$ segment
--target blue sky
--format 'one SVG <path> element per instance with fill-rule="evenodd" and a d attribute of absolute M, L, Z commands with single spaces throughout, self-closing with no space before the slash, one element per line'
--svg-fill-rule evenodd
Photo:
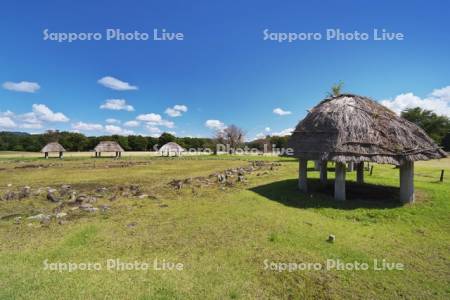
<path fill-rule="evenodd" d="M 2 3 L 0 14 L 0 130 L 41 132 L 47 129 L 74 130 L 90 135 L 114 133 L 156 135 L 164 131 L 174 132 L 179 136 L 211 136 L 215 128 L 234 123 L 246 130 L 248 140 L 258 135 L 289 132 L 311 107 L 324 98 L 333 83 L 344 81 L 344 91 L 369 96 L 397 111 L 409 106 L 420 106 L 450 116 L 450 22 L 448 16 L 450 4 L 445 1 L 232 1 L 10 1 Z M 104 32 L 109 28 L 117 28 L 124 32 L 151 32 L 155 29 L 184 33 L 183 41 L 75 41 L 71 43 L 43 40 L 43 29 L 53 32 Z M 340 41 L 332 40 L 281 42 L 264 40 L 263 29 L 272 32 L 324 32 L 329 28 L 338 28 L 344 32 L 358 31 L 372 33 L 374 28 L 403 33 L 406 38 L 401 41 Z"/>

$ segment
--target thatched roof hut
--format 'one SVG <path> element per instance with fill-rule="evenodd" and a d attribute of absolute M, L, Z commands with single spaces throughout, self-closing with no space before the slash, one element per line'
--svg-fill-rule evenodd
<path fill-rule="evenodd" d="M 124 150 L 117 142 L 113 141 L 101 141 L 94 149 L 96 157 L 101 155 L 102 152 L 114 152 L 116 157 L 120 157 L 122 152 L 124 152 Z"/>
<path fill-rule="evenodd" d="M 162 155 L 167 154 L 168 156 L 173 153 L 173 154 L 178 155 L 179 155 L 186 150 L 175 142 L 168 142 L 159 149 L 159 151 Z"/>
<path fill-rule="evenodd" d="M 44 153 L 46 159 L 47 158 L 48 158 L 49 153 L 54 152 L 59 153 L 59 157 L 62 158 L 63 156 L 63 152 L 67 152 L 66 151 L 62 145 L 57 142 L 51 142 L 46 145 L 41 149 L 41 153 Z"/>
<path fill-rule="evenodd" d="M 51 142 L 46 145 L 41 149 L 41 153 L 50 152 L 64 152 L 66 151 L 62 145 L 57 142 Z"/>
<path fill-rule="evenodd" d="M 366 97 L 349 94 L 343 94 L 338 96 L 325 99 L 312 109 L 308 114 L 296 127 L 289 141 L 289 147 L 294 150 L 294 156 L 304 161 L 313 160 L 324 162 L 333 161 L 337 163 L 336 169 L 339 173 L 343 163 L 355 163 L 359 166 L 358 173 L 358 181 L 362 183 L 363 169 L 363 162 L 371 162 L 396 165 L 400 166 L 402 182 L 401 191 L 401 198 L 405 201 L 413 201 L 414 197 L 412 184 L 413 168 L 413 161 L 435 159 L 446 157 L 446 153 L 418 126 L 400 117 L 382 105 Z M 338 189 L 335 185 L 335 197 L 345 199 L 345 184 L 344 192 L 336 195 Z M 301 168 L 301 172 L 306 178 L 306 172 Z M 301 183 L 306 190 L 306 181 Z M 344 175 L 336 174 L 345 178 L 345 169 Z M 404 191 L 404 186 L 408 191 Z"/>

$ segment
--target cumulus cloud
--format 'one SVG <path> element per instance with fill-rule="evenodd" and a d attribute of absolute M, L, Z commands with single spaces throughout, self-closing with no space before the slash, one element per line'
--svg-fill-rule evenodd
<path fill-rule="evenodd" d="M 134 134 L 135 133 L 131 130 L 124 129 L 118 126 L 114 125 L 106 125 L 105 127 L 105 131 L 110 134 L 115 135 L 125 135 L 125 136 Z"/>
<path fill-rule="evenodd" d="M 43 122 L 68 122 L 69 118 L 64 115 L 63 113 L 59 112 L 53 112 L 50 108 L 43 104 L 32 104 L 32 112 L 26 113 L 22 115 L 18 116 L 18 118 L 27 123 L 35 124 L 39 124 Z"/>
<path fill-rule="evenodd" d="M 113 77 L 109 76 L 106 76 L 98 80 L 98 83 L 108 88 L 115 90 L 123 91 L 130 90 L 136 90 L 139 88 L 136 86 L 131 85 L 127 82 L 125 82 Z"/>
<path fill-rule="evenodd" d="M 40 85 L 38 83 L 34 82 L 22 81 L 17 83 L 8 81 L 3 83 L 3 88 L 7 90 L 19 92 L 34 93 L 40 89 Z"/>
<path fill-rule="evenodd" d="M 161 129 L 155 126 L 149 125 L 147 125 L 145 126 L 149 133 L 152 134 L 157 134 L 161 133 Z"/>
<path fill-rule="evenodd" d="M 266 135 L 265 134 L 261 132 L 261 133 L 256 134 L 256 139 L 260 139 L 265 138 Z"/>
<path fill-rule="evenodd" d="M 430 110 L 434 112 L 439 115 L 444 115 L 450 117 L 450 86 L 448 86 L 443 88 L 434 90 L 427 96 L 423 98 L 417 96 L 410 92 L 401 94 L 392 99 L 388 99 L 380 101 L 380 103 L 390 109 L 399 114 L 404 110 L 410 108 L 419 107 L 423 109 Z"/>
<path fill-rule="evenodd" d="M 129 121 L 128 121 L 124 123 L 124 126 L 129 127 L 138 127 L 140 124 L 140 122 L 133 120 Z"/>
<path fill-rule="evenodd" d="M 13 128 L 17 126 L 15 122 L 9 117 L 7 116 L 3 116 L 5 117 L 0 117 L 0 128 Z"/>
<path fill-rule="evenodd" d="M 72 124 L 72 129 L 80 131 L 102 131 L 103 129 L 103 125 L 94 123 L 90 123 L 78 122 L 74 124 Z"/>
<path fill-rule="evenodd" d="M 281 116 L 288 115 L 292 114 L 291 113 L 291 111 L 287 111 L 282 109 L 283 108 L 275 108 L 273 111 L 273 113 Z"/>
<path fill-rule="evenodd" d="M 148 113 L 150 114 L 142 114 L 137 116 L 135 120 L 146 122 L 148 125 L 153 126 L 164 126 L 168 128 L 173 128 L 174 126 L 174 122 L 163 119 L 162 119 L 161 115 L 153 113 Z"/>
<path fill-rule="evenodd" d="M 188 111 L 188 110 L 187 106 L 183 105 L 175 105 L 175 106 L 167 108 L 165 111 L 165 113 L 171 117 L 177 117 L 182 115 L 183 113 Z"/>
<path fill-rule="evenodd" d="M 109 118 L 105 120 L 106 123 L 111 124 L 120 124 L 121 122 L 122 121 L 113 118 Z"/>
<path fill-rule="evenodd" d="M 153 113 L 148 113 L 150 114 L 142 114 L 137 116 L 136 119 L 140 121 L 151 122 L 158 122 L 162 120 L 162 119 L 161 115 Z"/>
<path fill-rule="evenodd" d="M 266 127 L 265 130 L 265 132 L 270 132 L 271 130 L 271 128 L 270 127 Z"/>
<path fill-rule="evenodd" d="M 293 134 L 291 133 L 296 129 L 292 128 L 287 128 L 279 132 L 274 132 L 273 131 L 272 136 L 285 136 Z"/>
<path fill-rule="evenodd" d="M 43 124 L 41 123 L 24 123 L 20 125 L 20 128 L 29 129 L 39 129 L 43 128 Z"/>
<path fill-rule="evenodd" d="M 219 120 L 210 119 L 205 122 L 205 126 L 210 129 L 219 130 L 221 130 L 225 128 L 226 127 L 224 123 Z"/>
<path fill-rule="evenodd" d="M 134 111 L 134 107 L 128 104 L 127 104 L 125 99 L 107 99 L 100 107 L 101 109 L 116 110 Z"/>

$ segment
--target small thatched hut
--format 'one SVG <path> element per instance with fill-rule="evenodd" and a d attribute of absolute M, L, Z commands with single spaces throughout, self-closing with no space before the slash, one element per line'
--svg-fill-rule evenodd
<path fill-rule="evenodd" d="M 420 128 L 414 124 L 400 117 L 382 105 L 366 97 L 349 94 L 343 94 L 338 96 L 325 99 L 312 109 L 308 114 L 296 127 L 289 141 L 289 147 L 294 150 L 294 156 L 300 159 L 299 174 L 299 189 L 307 191 L 307 160 L 317 160 L 321 162 L 321 181 L 325 182 L 327 178 L 327 160 L 336 162 L 335 199 L 342 200 L 346 199 L 345 186 L 346 163 L 355 163 L 358 183 L 362 183 L 364 174 L 364 162 L 371 162 L 398 165 L 400 170 L 400 197 L 402 202 L 414 202 L 414 185 L 413 181 L 414 161 L 444 158 L 447 154 Z"/>
<path fill-rule="evenodd" d="M 159 151 L 161 154 L 162 155 L 171 156 L 169 155 L 173 154 L 177 156 L 181 155 L 185 150 L 185 149 L 176 143 L 174 142 L 168 142 L 159 149 Z"/>
<path fill-rule="evenodd" d="M 44 153 L 44 157 L 47 158 L 48 158 L 49 153 L 54 152 L 58 153 L 59 157 L 59 158 L 63 158 L 64 154 L 66 151 L 63 146 L 60 145 L 62 144 L 55 142 L 51 142 L 53 143 L 49 143 L 46 145 L 41 149 L 41 153 Z"/>
<path fill-rule="evenodd" d="M 66 151 L 62 145 L 57 142 L 51 142 L 46 145 L 41 149 L 41 153 L 44 153 L 44 155 L 46 159 L 49 157 L 49 153 L 54 152 L 58 153 L 59 154 L 59 158 L 63 158 L 63 153 Z"/>
<path fill-rule="evenodd" d="M 102 141 L 95 147 L 94 152 L 95 150 L 95 157 L 101 157 L 101 153 L 104 152 L 114 152 L 116 158 L 121 157 L 122 152 L 124 152 L 124 150 L 117 142 L 113 141 Z"/>

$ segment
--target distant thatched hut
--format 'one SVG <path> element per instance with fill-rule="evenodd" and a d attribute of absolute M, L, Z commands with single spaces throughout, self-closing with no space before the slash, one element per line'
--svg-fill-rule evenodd
<path fill-rule="evenodd" d="M 62 145 L 57 142 L 51 142 L 46 145 L 41 149 L 41 153 L 44 153 L 44 155 L 46 159 L 49 157 L 49 153 L 54 152 L 58 153 L 59 154 L 59 158 L 63 158 L 63 153 L 66 151 Z"/>
<path fill-rule="evenodd" d="M 121 153 L 125 151 L 124 150 L 117 142 L 113 141 L 102 141 L 95 147 L 94 152 L 95 150 L 95 157 L 100 157 L 102 152 L 113 152 L 115 153 L 115 157 L 121 157 Z"/>
<path fill-rule="evenodd" d="M 177 156 L 181 155 L 185 150 L 185 149 L 176 143 L 174 142 L 168 142 L 159 149 L 159 151 L 161 154 L 162 155 L 171 156 L 169 155 L 173 154 Z"/>
<path fill-rule="evenodd" d="M 300 162 L 299 173 L 299 189 L 307 191 L 307 160 L 321 160 L 321 180 L 326 181 L 327 171 L 326 166 L 327 160 L 336 162 L 335 196 L 336 200 L 345 200 L 345 163 L 355 163 L 357 171 L 357 181 L 362 184 L 364 173 L 364 162 L 371 162 L 396 165 L 400 167 L 400 197 L 403 202 L 414 202 L 413 161 L 435 159 L 446 157 L 446 153 L 420 128 L 414 124 L 400 117 L 382 105 L 366 97 L 348 94 L 345 94 L 325 99 L 312 109 L 304 119 L 298 124 L 289 141 L 289 147 L 293 148 L 295 157 L 299 158 Z"/>

